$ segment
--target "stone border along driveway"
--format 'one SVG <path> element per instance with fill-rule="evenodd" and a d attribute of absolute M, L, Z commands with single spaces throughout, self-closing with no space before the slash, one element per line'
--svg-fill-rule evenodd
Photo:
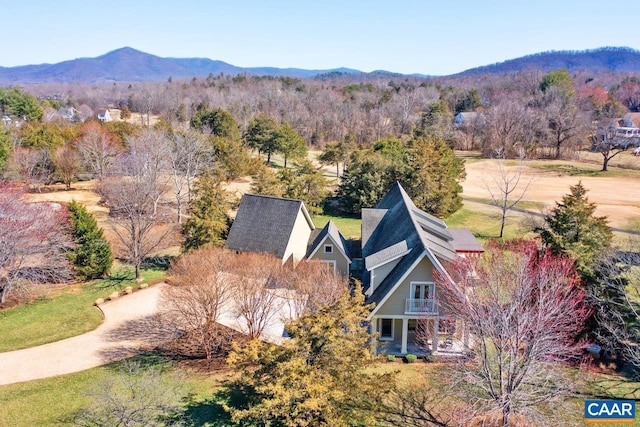
<path fill-rule="evenodd" d="M 76 372 L 124 359 L 156 347 L 163 339 L 162 334 L 155 333 L 147 327 L 154 323 L 157 314 L 159 295 L 163 285 L 156 285 L 104 304 L 99 307 L 104 312 L 104 321 L 97 329 L 78 336 L 39 346 L 15 351 L 0 353 L 0 385 L 22 382 Z"/>

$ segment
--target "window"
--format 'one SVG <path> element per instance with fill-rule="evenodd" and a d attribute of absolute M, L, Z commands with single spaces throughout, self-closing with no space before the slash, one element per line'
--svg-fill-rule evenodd
<path fill-rule="evenodd" d="M 332 260 L 322 260 L 322 262 L 326 264 L 326 267 L 328 271 L 335 274 L 336 270 L 336 261 Z"/>
<path fill-rule="evenodd" d="M 416 300 L 421 300 L 430 299 L 434 298 L 434 292 L 435 288 L 433 283 L 421 282 L 411 282 L 411 293 L 410 298 Z"/>
<path fill-rule="evenodd" d="M 324 245 L 324 253 L 333 253 L 333 245 L 329 244 L 325 244 L 327 245 Z"/>
<path fill-rule="evenodd" d="M 380 339 L 383 340 L 393 340 L 393 319 L 380 319 Z"/>
<path fill-rule="evenodd" d="M 438 332 L 444 334 L 451 335 L 455 334 L 456 326 L 456 322 L 454 317 L 447 317 L 443 318 L 438 319 Z"/>

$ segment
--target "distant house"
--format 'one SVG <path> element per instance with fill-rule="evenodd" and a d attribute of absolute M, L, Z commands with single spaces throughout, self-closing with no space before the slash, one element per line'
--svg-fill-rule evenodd
<path fill-rule="evenodd" d="M 10 116 L 6 115 L 3 115 L 2 118 L 2 123 L 5 127 L 6 126 L 10 125 L 13 121 L 13 120 Z"/>
<path fill-rule="evenodd" d="M 396 183 L 374 208 L 362 209 L 361 241 L 346 240 L 332 221 L 321 230 L 317 230 L 303 202 L 298 200 L 247 194 L 243 196 L 236 218 L 230 230 L 226 247 L 236 251 L 266 253 L 276 256 L 284 263 L 296 263 L 304 258 L 323 261 L 336 273 L 354 276 L 362 281 L 366 302 L 376 304 L 369 316 L 369 326 L 372 333 L 377 333 L 384 352 L 398 354 L 425 352 L 425 348 L 418 348 L 415 339 L 418 322 L 428 325 L 431 337 L 429 350 L 433 353 L 439 351 L 440 335 L 455 336 L 463 343 L 468 339 L 468 333 L 464 324 L 447 313 L 435 282 L 436 272 L 446 280 L 452 280 L 445 266 L 456 261 L 460 257 L 479 256 L 484 250 L 469 230 L 448 228 L 444 221 L 417 208 L 400 184 Z"/>
<path fill-rule="evenodd" d="M 61 116 L 60 117 L 68 121 L 75 122 L 77 119 L 77 110 L 73 107 L 69 107 L 67 108 L 62 108 L 58 109 L 57 113 Z"/>
<path fill-rule="evenodd" d="M 109 109 L 99 109 L 97 113 L 98 120 L 102 122 L 108 122 L 112 121 L 112 120 Z"/>
<path fill-rule="evenodd" d="M 459 127 L 471 126 L 476 123 L 483 118 L 482 114 L 478 112 L 458 112 L 454 117 L 454 126 Z"/>
<path fill-rule="evenodd" d="M 621 119 L 620 119 L 619 123 L 621 127 L 634 128 L 640 128 L 640 113 L 628 113 Z"/>

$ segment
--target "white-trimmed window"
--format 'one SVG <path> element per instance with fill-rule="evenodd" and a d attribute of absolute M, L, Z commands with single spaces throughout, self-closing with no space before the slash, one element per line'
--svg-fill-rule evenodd
<path fill-rule="evenodd" d="M 394 319 L 380 318 L 379 321 L 379 339 L 385 341 L 392 341 L 394 338 Z"/>
<path fill-rule="evenodd" d="M 430 282 L 411 282 L 411 290 L 410 299 L 417 300 L 422 300 L 433 299 L 435 295 L 435 287 L 434 283 Z"/>
<path fill-rule="evenodd" d="M 328 271 L 335 274 L 336 270 L 336 261 L 334 260 L 321 260 L 322 262 L 326 264 Z"/>
<path fill-rule="evenodd" d="M 324 247 L 324 253 L 333 253 L 333 245 L 329 244 L 325 244 Z"/>

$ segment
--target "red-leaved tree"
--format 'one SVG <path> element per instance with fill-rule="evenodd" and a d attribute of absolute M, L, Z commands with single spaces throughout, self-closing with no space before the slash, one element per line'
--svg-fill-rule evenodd
<path fill-rule="evenodd" d="M 452 389 L 460 392 L 484 416 L 501 419 L 502 426 L 508 426 L 510 417 L 518 413 L 531 419 L 544 416 L 536 409 L 542 403 L 559 402 L 565 391 L 570 389 L 561 365 L 577 360 L 584 348 L 577 338 L 590 311 L 585 303 L 585 293 L 577 286 L 579 282 L 572 260 L 539 249 L 535 241 L 518 240 L 504 243 L 490 243 L 483 257 L 475 259 L 464 258 L 451 267 L 451 279 L 439 276 L 437 282 L 443 308 L 455 316 L 464 320 L 473 335 L 472 348 L 476 363 L 462 363 L 457 367 L 459 371 Z"/>

